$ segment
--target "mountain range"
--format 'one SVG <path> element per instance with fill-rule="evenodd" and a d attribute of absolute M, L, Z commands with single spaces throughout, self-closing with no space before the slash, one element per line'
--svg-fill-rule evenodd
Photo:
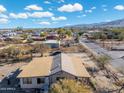
<path fill-rule="evenodd" d="M 124 19 L 120 19 L 118 20 L 107 22 L 96 23 L 90 24 L 82 24 L 70 26 L 67 27 L 73 27 L 82 28 L 86 27 L 87 28 L 98 28 L 111 27 L 124 27 Z"/>

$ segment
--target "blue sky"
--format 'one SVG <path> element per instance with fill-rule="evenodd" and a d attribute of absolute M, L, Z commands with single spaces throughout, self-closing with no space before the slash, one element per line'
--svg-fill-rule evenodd
<path fill-rule="evenodd" d="M 36 28 L 53 27 L 57 27 L 69 25 L 82 24 L 87 24 L 94 23 L 105 22 L 118 19 L 124 18 L 124 0 L 0 0 L 0 28 L 13 28 L 20 26 L 26 28 Z"/>

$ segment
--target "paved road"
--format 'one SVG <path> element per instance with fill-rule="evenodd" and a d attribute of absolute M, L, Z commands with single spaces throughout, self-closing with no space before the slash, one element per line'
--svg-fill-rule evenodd
<path fill-rule="evenodd" d="M 80 39 L 80 43 L 86 46 L 93 52 L 97 55 L 107 55 L 111 57 L 112 58 L 111 63 L 112 66 L 119 70 L 120 70 L 124 72 L 124 51 L 109 51 L 103 48 L 96 43 L 88 40 L 86 39 Z"/>

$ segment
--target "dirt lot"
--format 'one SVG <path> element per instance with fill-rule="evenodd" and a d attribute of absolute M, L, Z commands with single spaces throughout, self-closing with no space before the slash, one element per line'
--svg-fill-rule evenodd
<path fill-rule="evenodd" d="M 63 47 L 59 49 L 64 52 L 70 52 L 68 53 L 73 52 L 71 53 L 76 52 L 83 52 L 84 50 L 83 46 L 81 45 L 76 45 L 68 47 Z"/>
<path fill-rule="evenodd" d="M 19 68 L 27 64 L 26 62 L 20 62 L 18 63 L 8 64 L 4 64 L 1 66 L 0 67 L 0 81 L 2 79 L 8 74 L 13 71 L 14 71 Z"/>

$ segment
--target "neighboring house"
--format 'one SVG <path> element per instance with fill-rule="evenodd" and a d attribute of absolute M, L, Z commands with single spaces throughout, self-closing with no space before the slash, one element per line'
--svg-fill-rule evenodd
<path fill-rule="evenodd" d="M 8 32 L 14 30 L 12 29 L 0 29 L 0 32 Z"/>
<path fill-rule="evenodd" d="M 42 43 L 44 44 L 51 48 L 59 48 L 60 46 L 60 41 L 56 40 L 47 40 Z"/>
<path fill-rule="evenodd" d="M 3 34 L 3 37 L 9 37 L 17 35 L 17 33 L 12 31 L 11 32 L 7 32 Z"/>
<path fill-rule="evenodd" d="M 47 35 L 46 40 L 58 40 L 59 39 L 59 35 L 55 32 L 49 32 L 48 37 Z"/>
<path fill-rule="evenodd" d="M 41 41 L 45 40 L 45 38 L 38 36 L 33 36 L 30 38 L 34 41 Z"/>
<path fill-rule="evenodd" d="M 57 32 L 49 32 L 49 36 L 54 36 L 58 37 L 59 35 L 58 36 Z"/>
<path fill-rule="evenodd" d="M 56 36 L 48 36 L 47 35 L 46 40 L 57 40 L 59 38 Z"/>
<path fill-rule="evenodd" d="M 36 32 L 38 31 L 34 32 L 33 31 L 32 36 L 36 36 L 34 37 L 38 36 L 39 37 L 40 36 L 40 32 Z"/>
<path fill-rule="evenodd" d="M 72 56 L 68 56 L 70 55 L 63 53 L 61 53 L 55 56 L 51 56 L 39 58 L 36 58 L 26 66 L 20 69 L 21 71 L 18 77 L 20 80 L 20 84 L 21 88 L 26 89 L 41 89 L 43 91 L 48 90 L 48 89 L 51 84 L 56 82 L 57 80 L 66 78 L 67 79 L 74 79 L 83 81 L 84 80 L 88 80 L 90 76 L 88 72 L 86 70 L 80 57 Z"/>

